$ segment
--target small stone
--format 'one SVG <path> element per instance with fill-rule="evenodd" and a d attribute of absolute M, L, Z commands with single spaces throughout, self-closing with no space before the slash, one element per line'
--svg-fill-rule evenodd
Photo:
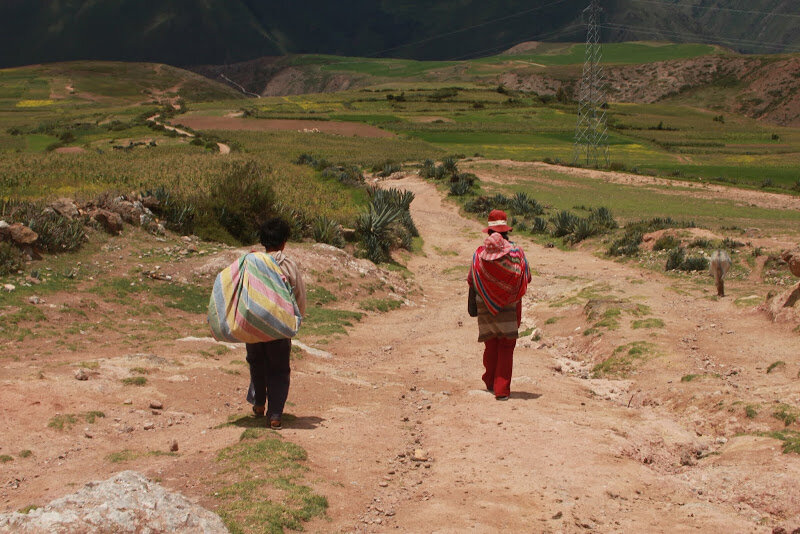
<path fill-rule="evenodd" d="M 561 518 L 563 517 L 563 513 L 560 511 L 553 516 L 552 515 L 552 519 L 556 520 Z"/>
<path fill-rule="evenodd" d="M 145 431 L 146 430 L 150 430 L 155 428 L 155 424 L 152 422 L 146 422 L 143 427 Z"/>
<path fill-rule="evenodd" d="M 388 487 L 388 482 L 384 481 L 380 481 L 378 485 L 381 487 Z"/>
<path fill-rule="evenodd" d="M 134 402 L 130 399 L 127 399 L 123 401 L 124 406 L 125 405 L 132 405 L 133 403 Z"/>
<path fill-rule="evenodd" d="M 126 425 L 127 426 L 123 426 L 120 431 L 122 433 L 131 433 L 135 430 L 134 429 L 132 426 Z"/>
<path fill-rule="evenodd" d="M 12 284 L 4 284 L 3 287 L 4 290 L 8 292 L 12 292 L 17 288 Z"/>
<path fill-rule="evenodd" d="M 84 369 L 78 369 L 75 373 L 75 379 L 81 381 L 85 381 L 89 379 L 88 375 Z"/>
<path fill-rule="evenodd" d="M 84 432 L 84 436 L 89 439 L 91 439 L 93 438 L 93 434 L 89 431 L 88 430 Z"/>
<path fill-rule="evenodd" d="M 172 452 L 176 452 L 179 450 L 179 446 L 177 440 L 172 440 L 171 444 L 170 445 L 170 451 Z"/>
<path fill-rule="evenodd" d="M 28 302 L 31 304 L 37 305 L 45 302 L 44 301 L 44 300 L 37 296 L 32 296 L 28 298 Z"/>
<path fill-rule="evenodd" d="M 149 407 L 154 410 L 159 410 L 163 409 L 163 403 L 157 400 L 153 400 L 149 402 Z"/>
<path fill-rule="evenodd" d="M 422 449 L 418 448 L 416 449 L 415 449 L 413 454 L 411 458 L 412 461 L 419 462 L 424 462 L 428 461 L 428 457 L 427 452 Z"/>

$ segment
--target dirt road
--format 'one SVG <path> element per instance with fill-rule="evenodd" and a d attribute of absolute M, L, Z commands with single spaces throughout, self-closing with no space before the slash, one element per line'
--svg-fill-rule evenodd
<path fill-rule="evenodd" d="M 331 531 L 475 532 L 585 532 L 767 531 L 782 518 L 800 527 L 800 491 L 797 486 L 800 464 L 797 455 L 782 455 L 777 440 L 735 435 L 745 429 L 727 409 L 741 397 L 770 401 L 788 388 L 796 394 L 796 382 L 786 377 L 765 383 L 763 368 L 775 359 L 796 362 L 798 336 L 768 324 L 762 316 L 736 310 L 729 301 L 711 302 L 695 289 L 690 296 L 669 291 L 670 280 L 581 253 L 566 253 L 522 242 L 537 274 L 525 303 L 524 325 L 544 327 L 543 343 L 522 340 L 516 352 L 512 396 L 509 402 L 498 402 L 482 388 L 477 326 L 466 314 L 464 265 L 481 239 L 480 226 L 459 217 L 455 208 L 442 202 L 431 186 L 413 178 L 391 184 L 415 192 L 412 212 L 425 240 L 425 255 L 414 258 L 409 267 L 425 291 L 425 300 L 388 315 L 369 318 L 331 348 L 334 360 L 315 363 L 296 377 L 295 402 L 324 421 L 312 432 L 287 429 L 284 435 L 306 447 L 320 476 L 342 481 L 342 493 L 331 499 L 333 524 L 312 527 Z M 580 336 L 581 308 L 552 310 L 549 303 L 599 282 L 618 298 L 644 302 L 668 325 L 665 331 L 641 333 L 627 328 L 596 338 Z M 592 380 L 577 378 L 587 363 L 636 338 L 657 344 L 660 354 L 629 381 Z M 710 370 L 726 377 L 710 385 L 681 384 L 681 376 Z M 422 449 L 430 459 L 421 463 L 408 458 L 415 449 Z M 546 316 L 565 315 L 552 327 L 542 325 Z M 714 407 L 722 399 L 726 410 Z"/>
<path fill-rule="evenodd" d="M 390 183 L 416 193 L 411 212 L 424 240 L 424 254 L 412 256 L 407 265 L 422 292 L 408 293 L 409 303 L 387 314 L 371 314 L 322 347 L 327 355 L 307 355 L 294 363 L 288 421 L 281 436 L 308 451 L 306 480 L 331 503 L 326 517 L 306 524 L 309 532 L 768 532 L 779 526 L 791 531 L 800 525 L 800 455 L 782 453 L 782 442 L 761 433 L 782 428 L 773 413 L 798 411 L 800 337 L 787 325 L 773 324 L 759 311 L 714 298 L 712 284 L 695 279 L 675 278 L 597 257 L 589 252 L 546 249 L 520 238 L 536 274 L 524 303 L 523 329 L 540 328 L 541 339 L 521 338 L 516 352 L 511 400 L 502 403 L 483 390 L 477 326 L 466 314 L 466 264 L 482 237 L 480 224 L 466 219 L 429 184 L 416 177 Z M 204 332 L 202 317 L 172 310 L 169 319 L 146 311 L 146 294 L 126 296 L 127 307 L 79 289 L 49 294 L 39 308 L 47 321 L 36 323 L 42 334 L 5 343 L 0 392 L 0 453 L 14 458 L 0 465 L 0 501 L 7 512 L 65 495 L 83 483 L 135 468 L 213 509 L 218 504 L 211 485 L 218 450 L 238 442 L 242 429 L 224 425 L 230 416 L 246 413 L 244 351 L 224 349 L 206 341 L 177 341 Z M 121 238 L 104 245 L 101 259 L 109 277 L 141 272 L 144 252 L 135 240 Z M 172 264 L 158 259 L 162 273 L 177 279 L 202 267 L 214 273 L 235 250 L 209 256 L 186 256 Z M 311 277 L 323 278 L 328 271 L 313 247 L 288 247 Z M 628 358 L 629 377 L 591 378 L 593 366 L 611 357 Z M 616 325 L 583 335 L 595 322 L 583 310 L 589 306 L 617 306 Z M 728 282 L 731 295 L 763 291 L 748 280 Z M 355 268 L 342 252 L 330 252 L 329 264 Z M 47 425 L 69 413 L 79 421 L 60 430 Z M 136 370 L 148 379 L 142 388 L 122 384 Z M 121 330 L 92 334 L 112 317 Z M 89 380 L 75 380 L 76 365 L 89 369 Z M 164 455 L 173 439 L 181 445 L 176 456 Z M 148 408 L 152 399 L 163 401 L 163 411 Z M 88 415 L 97 409 L 105 414 L 90 424 Z M 108 459 L 127 451 L 122 462 Z"/>

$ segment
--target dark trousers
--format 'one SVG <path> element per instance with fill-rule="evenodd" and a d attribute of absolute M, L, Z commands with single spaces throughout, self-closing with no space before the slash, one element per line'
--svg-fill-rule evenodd
<path fill-rule="evenodd" d="M 247 397 L 248 402 L 258 406 L 267 406 L 266 412 L 267 416 L 278 416 L 282 415 L 288 394 L 290 383 L 290 361 L 291 339 L 283 339 L 269 342 L 246 344 L 247 355 L 246 360 L 249 365 L 251 382 Z"/>

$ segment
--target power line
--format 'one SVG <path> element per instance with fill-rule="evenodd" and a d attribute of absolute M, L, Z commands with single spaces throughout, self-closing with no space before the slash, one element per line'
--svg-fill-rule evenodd
<path fill-rule="evenodd" d="M 723 11 L 744 14 L 754 14 L 772 16 L 788 17 L 800 19 L 800 15 L 785 13 L 779 13 L 751 10 L 746 10 L 731 8 L 708 6 L 702 6 L 698 5 L 694 6 L 690 5 L 682 5 L 656 0 L 631 0 L 635 2 L 659 5 L 677 9 L 684 8 L 702 10 L 706 10 Z"/>
<path fill-rule="evenodd" d="M 695 40 L 710 44 L 715 44 L 719 43 L 744 46 L 754 46 L 782 51 L 800 52 L 800 47 L 784 44 L 724 37 L 707 37 L 696 34 L 692 32 L 681 33 L 668 30 L 656 30 L 652 27 L 648 28 L 612 23 L 605 23 L 600 26 L 608 29 L 627 30 L 639 33 L 646 33 L 650 35 L 657 32 L 666 35 L 679 38 L 685 40 L 687 33 Z"/>
<path fill-rule="evenodd" d="M 521 11 L 474 25 L 444 33 L 441 33 L 421 40 L 403 44 L 368 54 L 363 57 L 373 57 L 391 51 L 421 44 L 467 31 L 521 16 L 566 2 L 568 0 L 556 0 L 556 1 L 529 9 Z"/>

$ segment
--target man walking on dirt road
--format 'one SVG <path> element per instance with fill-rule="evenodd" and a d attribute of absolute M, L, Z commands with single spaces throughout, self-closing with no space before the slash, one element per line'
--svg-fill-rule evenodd
<path fill-rule="evenodd" d="M 290 385 L 290 363 L 291 339 L 280 339 L 274 341 L 255 343 L 247 343 L 246 347 L 251 379 L 247 400 L 253 404 L 253 411 L 256 416 L 269 415 L 269 426 L 276 430 L 282 427 L 282 416 Z M 306 290 L 301 274 L 295 263 L 284 255 L 283 251 L 290 234 L 290 228 L 287 222 L 280 218 L 274 218 L 265 222 L 260 229 L 260 240 L 266 251 L 280 267 L 289 284 L 301 315 L 305 315 L 306 299 Z"/>

